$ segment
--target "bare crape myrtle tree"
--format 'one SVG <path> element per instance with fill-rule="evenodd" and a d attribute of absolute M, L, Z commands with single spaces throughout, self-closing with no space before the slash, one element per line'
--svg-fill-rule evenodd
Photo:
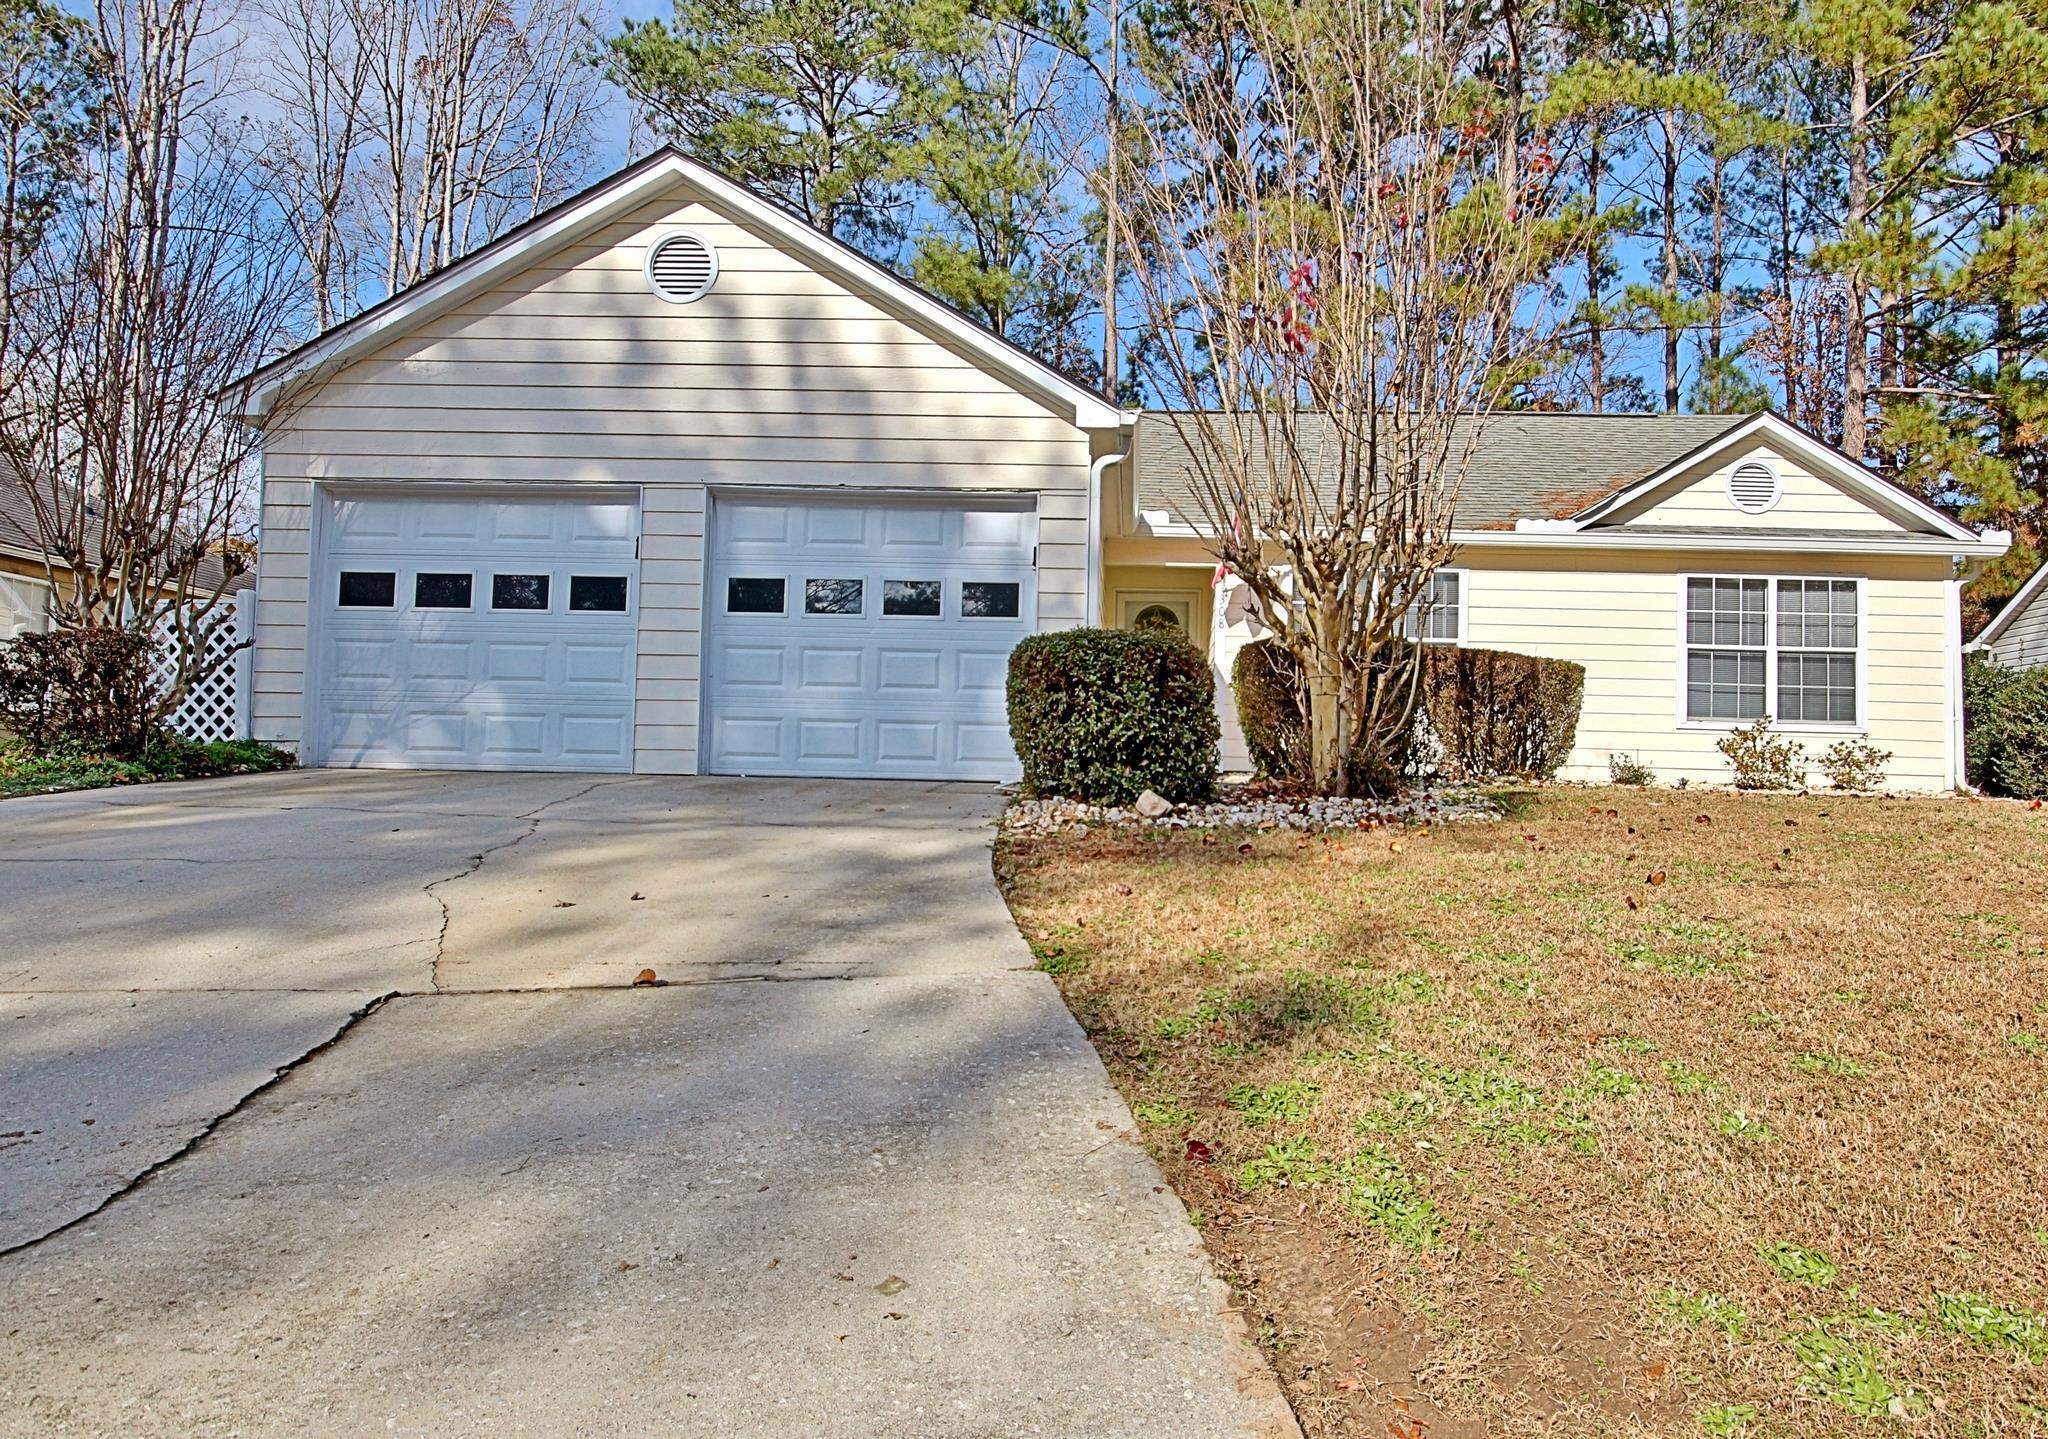
<path fill-rule="evenodd" d="M 1493 23 L 1443 0 L 1215 0 L 1169 38 L 1143 37 L 1134 52 L 1147 94 L 1134 103 L 1115 221 L 1150 335 L 1142 356 L 1192 458 L 1189 479 L 1218 562 L 1249 587 L 1276 642 L 1300 664 L 1313 784 L 1327 793 L 1391 781 L 1417 701 L 1422 652 L 1414 639 L 1435 571 L 1451 557 L 1451 513 L 1488 412 L 1509 401 L 1556 341 L 1551 276 L 1598 218 L 1558 205 L 1555 160 Z"/>
<path fill-rule="evenodd" d="M 108 0 L 79 21 L 77 38 L 102 86 L 59 206 L 34 247 L 6 276 L 8 316 L 0 413 L 0 457 L 22 478 L 52 592 L 53 621 L 62 629 L 115 628 L 147 637 L 166 627 L 178 671 L 149 697 L 157 721 L 226 658 L 209 641 L 233 616 L 227 597 L 251 550 L 253 438 L 218 397 L 276 347 L 295 301 L 296 267 L 256 188 L 243 132 L 208 118 L 222 87 L 232 84 L 230 27 L 201 0 Z"/>

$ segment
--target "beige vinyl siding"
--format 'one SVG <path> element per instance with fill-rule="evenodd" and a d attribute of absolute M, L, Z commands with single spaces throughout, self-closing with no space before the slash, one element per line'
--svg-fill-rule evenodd
<path fill-rule="evenodd" d="M 1778 555 L 1465 546 L 1452 563 L 1464 573 L 1466 644 L 1569 659 L 1587 667 L 1586 687 L 1575 748 L 1559 777 L 1573 781 L 1605 782 L 1610 755 L 1629 752 L 1650 765 L 1659 782 L 1728 783 L 1732 772 L 1714 745 L 1729 727 L 1687 724 L 1680 719 L 1680 582 L 1683 575 L 1843 576 L 1863 579 L 1863 730 L 1785 726 L 1814 759 L 1837 740 L 1859 732 L 1895 755 L 1886 772 L 1890 788 L 1936 791 L 1950 786 L 1952 621 L 1948 559 Z M 1244 635 L 1212 628 L 1209 651 L 1220 682 L 1225 683 Z M 1199 541 L 1152 541 L 1135 551 L 1152 560 L 1200 558 Z M 1226 769 L 1247 763 L 1232 714 L 1223 751 Z"/>
<path fill-rule="evenodd" d="M 251 697 L 251 737 L 295 747 L 302 742 L 312 518 L 313 485 L 303 478 L 279 478 L 266 457 L 261 488 L 261 542 L 258 561 L 257 617 L 252 646 Z"/>
<path fill-rule="evenodd" d="M 1729 726 L 1684 724 L 1680 717 L 1680 575 L 1853 576 L 1864 579 L 1863 734 L 1894 756 L 1887 773 L 1892 788 L 1933 791 L 1950 785 L 1950 637 L 1948 631 L 1947 560 L 1689 554 L 1486 550 L 1468 548 L 1456 562 L 1466 570 L 1467 644 L 1574 660 L 1587 669 L 1586 690 L 1575 748 L 1560 778 L 1604 781 L 1612 754 L 1631 753 L 1651 765 L 1660 782 L 1727 783 L 1731 770 L 1714 745 Z M 1845 734 L 1837 728 L 1784 726 L 1815 756 Z"/>
<path fill-rule="evenodd" d="M 265 538 L 256 661 L 258 734 L 289 744 L 299 741 L 313 482 L 638 485 L 643 497 L 639 667 L 636 691 L 636 769 L 653 773 L 695 769 L 706 525 L 718 490 L 756 487 L 1025 492 L 1039 496 L 1041 628 L 1080 624 L 1085 607 L 1087 436 L 1056 412 L 750 229 L 696 203 L 680 184 L 671 193 L 520 271 L 332 375 L 266 434 Z M 642 272 L 648 244 L 676 225 L 700 232 L 719 250 L 720 278 L 703 300 L 676 306 L 650 293 Z"/>
<path fill-rule="evenodd" d="M 2014 667 L 2025 668 L 2048 664 L 2048 588 L 2034 591 L 2025 610 L 2016 617 L 1988 650 L 2001 663 Z"/>
<path fill-rule="evenodd" d="M 1795 529 L 1901 533 L 1904 527 L 1839 487 L 1794 463 L 1767 446 L 1757 446 L 1691 480 L 1680 478 L 1657 493 L 1639 500 L 1602 523 L 1624 523 L 1648 528 L 1745 526 L 1762 530 Z M 1728 476 L 1738 465 L 1756 460 L 1768 464 L 1780 477 L 1781 497 L 1772 508 L 1758 515 L 1747 514 L 1736 508 L 1727 495 Z"/>

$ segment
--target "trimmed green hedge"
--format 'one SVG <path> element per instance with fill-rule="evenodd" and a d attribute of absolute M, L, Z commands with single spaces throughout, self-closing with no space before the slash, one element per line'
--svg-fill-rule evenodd
<path fill-rule="evenodd" d="M 1300 664 L 1288 650 L 1271 641 L 1258 641 L 1241 647 L 1232 666 L 1232 685 L 1239 721 L 1255 770 L 1261 777 L 1294 784 L 1305 780 L 1310 772 L 1308 727 L 1300 681 Z"/>
<path fill-rule="evenodd" d="M 1132 803 L 1147 787 L 1177 803 L 1207 800 L 1214 792 L 1219 734 L 1212 674 L 1204 657 L 1176 632 L 1075 629 L 1027 637 L 1011 654 L 1007 688 L 1010 731 L 1022 765 L 1025 792 L 1116 805 Z"/>
<path fill-rule="evenodd" d="M 1451 779 L 1486 779 L 1509 776 L 1548 779 L 1558 771 L 1572 750 L 1583 699 L 1585 668 L 1573 662 L 1496 650 L 1460 647 L 1432 648 L 1427 652 L 1423 676 L 1423 704 L 1439 750 L 1438 769 Z"/>
<path fill-rule="evenodd" d="M 2014 669 L 1978 652 L 1969 656 L 1964 676 L 1966 774 L 1971 783 L 1991 794 L 2022 798 L 2048 797 L 2048 667 Z"/>
<path fill-rule="evenodd" d="M 1573 747 L 1583 693 L 1585 669 L 1577 664 L 1502 651 L 1432 646 L 1425 651 L 1413 735 L 1389 761 L 1405 776 L 1432 767 L 1453 780 L 1517 776 L 1547 778 L 1555 774 Z M 1301 783 L 1309 774 L 1306 707 L 1301 695 L 1299 662 L 1279 645 L 1267 641 L 1246 645 L 1236 658 L 1232 676 L 1241 727 L 1259 775 L 1282 782 Z M 1367 773 L 1361 764 L 1353 784 L 1374 791 L 1388 787 L 1395 778 Z"/>

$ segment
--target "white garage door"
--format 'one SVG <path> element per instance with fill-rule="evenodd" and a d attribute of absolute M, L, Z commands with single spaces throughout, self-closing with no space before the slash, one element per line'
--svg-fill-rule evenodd
<path fill-rule="evenodd" d="M 332 498 L 325 517 L 321 577 L 315 584 L 318 755 L 322 763 L 345 766 L 622 771 L 631 769 L 636 642 L 638 506 L 635 498 L 433 498 L 380 496 Z"/>
<path fill-rule="evenodd" d="M 709 626 L 706 767 L 717 773 L 1007 780 L 1019 772 L 1006 721 L 1005 684 L 1010 649 L 1035 629 L 1035 512 L 990 501 L 947 505 L 718 499 L 705 615 Z"/>

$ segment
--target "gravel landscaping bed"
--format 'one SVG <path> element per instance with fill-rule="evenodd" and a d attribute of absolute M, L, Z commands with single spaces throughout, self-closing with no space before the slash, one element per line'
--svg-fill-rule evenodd
<path fill-rule="evenodd" d="M 1005 813 L 1002 826 L 1009 833 L 1031 836 L 1087 833 L 1100 827 L 1126 825 L 1176 830 L 1209 828 L 1320 831 L 1500 818 L 1504 810 L 1498 801 L 1488 794 L 1469 789 L 1422 789 L 1400 800 L 1277 795 L 1231 795 L 1227 786 L 1221 798 L 1207 804 L 1168 806 L 1162 811 L 1142 798 L 1136 807 L 1111 807 L 1058 799 L 1015 798 Z"/>

